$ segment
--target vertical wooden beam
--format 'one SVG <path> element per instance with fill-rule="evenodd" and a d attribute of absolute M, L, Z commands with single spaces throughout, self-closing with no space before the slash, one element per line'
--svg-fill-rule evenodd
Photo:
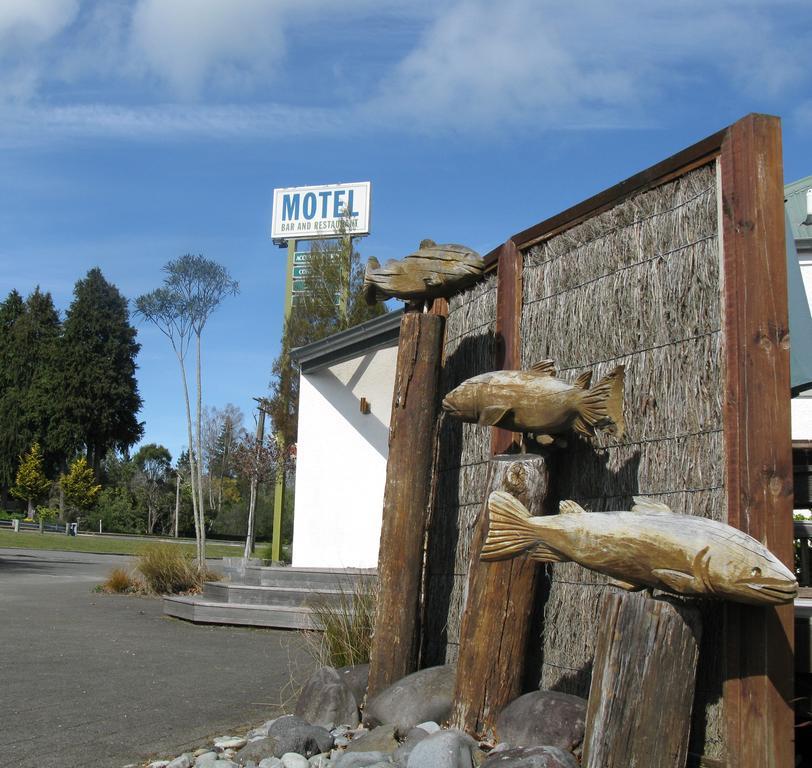
<path fill-rule="evenodd" d="M 588 705 L 581 765 L 585 768 L 627 768 L 631 766 L 650 768 L 685 768 L 686 762 L 701 631 L 700 614 L 696 608 L 667 598 L 654 599 L 645 594 L 607 592 L 603 595 Z"/>
<path fill-rule="evenodd" d="M 528 653 L 529 637 L 534 603 L 538 598 L 539 564 L 525 555 L 498 562 L 482 562 L 479 557 L 489 530 L 488 497 L 492 491 L 505 490 L 518 498 L 534 516 L 542 515 L 550 484 L 546 457 L 538 455 L 499 455 L 490 460 L 484 503 L 472 537 L 466 603 L 462 618 L 451 723 L 456 727 L 485 738 L 492 739 L 497 718 L 504 707 L 521 694 Z"/>
<path fill-rule="evenodd" d="M 724 407 L 725 479 L 728 501 L 728 523 L 759 539 L 792 569 L 792 462 L 791 458 L 789 348 L 780 119 L 762 115 L 749 115 L 730 127 L 720 155 L 723 248 L 725 400 Z M 731 768 L 781 768 L 794 765 L 792 696 L 793 680 L 793 605 L 771 608 L 728 605 L 726 609 L 726 677 L 724 695 L 728 740 L 728 763 Z"/>
<path fill-rule="evenodd" d="M 523 256 L 512 240 L 508 240 L 500 249 L 498 255 L 496 329 L 496 354 L 495 369 L 517 369 L 521 367 L 521 316 L 523 283 L 522 278 Z M 496 427 L 492 428 L 491 445 L 492 456 L 507 452 L 510 447 L 520 439 L 520 435 L 507 430 Z"/>
<path fill-rule="evenodd" d="M 445 319 L 442 315 L 407 311 L 402 318 L 393 398 L 378 569 L 380 588 L 374 637 L 371 651 L 368 693 L 371 697 L 406 675 L 416 671 L 419 633 L 420 599 L 425 530 L 429 504 L 441 358 Z"/>

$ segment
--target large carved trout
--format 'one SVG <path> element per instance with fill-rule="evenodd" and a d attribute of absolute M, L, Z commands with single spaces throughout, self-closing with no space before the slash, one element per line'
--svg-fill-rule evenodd
<path fill-rule="evenodd" d="M 731 526 L 704 518 L 675 514 L 665 505 L 637 497 L 631 511 L 589 513 L 573 501 L 562 501 L 559 515 L 533 517 L 519 501 L 505 491 L 491 493 L 488 501 L 490 528 L 480 557 L 485 560 L 507 559 L 526 551 L 531 558 L 544 562 L 574 562 L 610 577 L 612 584 L 631 591 L 646 588 L 656 588 L 676 594 L 715 597 L 751 604 L 779 604 L 791 602 L 796 596 L 798 586 L 794 574 L 760 542 Z"/>
<path fill-rule="evenodd" d="M 557 379 L 554 361 L 544 360 L 525 370 L 494 371 L 469 378 L 454 389 L 443 399 L 442 406 L 445 411 L 462 420 L 537 435 L 558 435 L 572 429 L 586 436 L 593 436 L 597 428 L 606 429 L 620 438 L 624 431 L 623 405 L 624 367 L 620 365 L 590 389 L 591 370 L 581 374 L 573 384 Z"/>

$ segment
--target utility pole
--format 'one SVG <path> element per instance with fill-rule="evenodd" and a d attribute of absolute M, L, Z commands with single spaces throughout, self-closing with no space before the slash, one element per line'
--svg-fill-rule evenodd
<path fill-rule="evenodd" d="M 253 554 L 255 542 L 255 513 L 258 487 L 259 467 L 255 465 L 250 482 L 249 510 L 244 555 L 247 560 Z M 254 398 L 258 405 L 258 412 L 256 438 L 256 451 L 255 462 L 259 462 L 264 439 L 265 416 L 269 405 L 267 398 Z"/>

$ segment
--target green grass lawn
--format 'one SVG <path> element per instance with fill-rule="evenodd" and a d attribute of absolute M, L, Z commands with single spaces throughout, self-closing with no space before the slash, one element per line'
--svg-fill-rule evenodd
<path fill-rule="evenodd" d="M 132 555 L 137 554 L 152 542 L 143 540 L 86 535 L 82 535 L 74 537 L 59 533 L 22 532 L 18 533 L 3 528 L 0 532 L 0 548 L 19 548 L 87 552 L 109 554 L 121 554 Z M 242 547 L 226 545 L 219 543 L 207 542 L 206 551 L 207 557 L 242 556 Z M 176 545 L 185 549 L 194 554 L 195 543 L 179 542 Z"/>

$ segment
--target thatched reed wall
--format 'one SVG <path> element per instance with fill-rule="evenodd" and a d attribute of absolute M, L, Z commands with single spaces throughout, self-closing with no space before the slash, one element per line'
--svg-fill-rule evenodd
<path fill-rule="evenodd" d="M 726 502 L 723 484 L 721 324 L 716 166 L 708 165 L 648 192 L 642 193 L 583 223 L 529 249 L 525 254 L 521 327 L 523 368 L 548 357 L 556 362 L 562 378 L 572 380 L 585 369 L 593 369 L 595 381 L 619 364 L 626 365 L 626 434 L 622 441 L 600 434 L 592 444 L 575 439 L 554 468 L 554 495 L 575 500 L 592 510 L 628 509 L 634 495 L 648 495 L 682 513 L 724 519 Z M 491 430 L 443 418 L 439 431 L 433 508 L 427 543 L 423 667 L 456 660 L 474 521 L 482 508 Z M 610 588 L 604 578 L 570 563 L 547 567 L 547 589 L 538 599 L 545 602 L 539 686 L 588 696 L 601 593 Z M 445 394 L 466 378 L 493 369 L 495 358 L 496 277 L 450 300 L 440 392 Z M 703 612 L 705 629 L 691 751 L 711 757 L 724 753 L 721 704 L 720 611 L 716 605 Z"/>
<path fill-rule="evenodd" d="M 571 380 L 585 369 L 593 369 L 595 381 L 619 364 L 626 365 L 626 435 L 620 442 L 603 435 L 592 444 L 577 441 L 556 470 L 556 496 L 574 499 L 590 510 L 628 509 L 634 495 L 646 495 L 669 505 L 675 512 L 724 519 L 726 507 L 723 472 L 721 320 L 716 166 L 709 165 L 653 190 L 638 195 L 597 216 L 530 249 L 525 256 L 522 328 L 522 366 L 545 358 L 555 359 L 562 377 Z M 541 687 L 587 696 L 597 628 L 599 599 L 606 586 L 605 579 L 572 563 L 549 566 L 550 581 L 542 641 Z M 691 750 L 712 757 L 723 753 L 723 727 L 717 610 L 705 610 L 705 633 Z"/>
<path fill-rule="evenodd" d="M 426 613 L 422 665 L 428 666 L 456 660 L 460 625 L 469 561 L 469 548 L 474 521 L 481 508 L 485 487 L 487 462 L 490 455 L 490 431 L 473 424 L 462 424 L 457 420 L 443 417 L 439 428 L 437 469 L 435 477 L 435 495 L 429 527 L 425 582 Z M 448 313 L 440 391 L 445 394 L 467 378 L 494 369 L 495 355 L 496 276 L 491 276 L 483 282 L 450 300 Z"/>

